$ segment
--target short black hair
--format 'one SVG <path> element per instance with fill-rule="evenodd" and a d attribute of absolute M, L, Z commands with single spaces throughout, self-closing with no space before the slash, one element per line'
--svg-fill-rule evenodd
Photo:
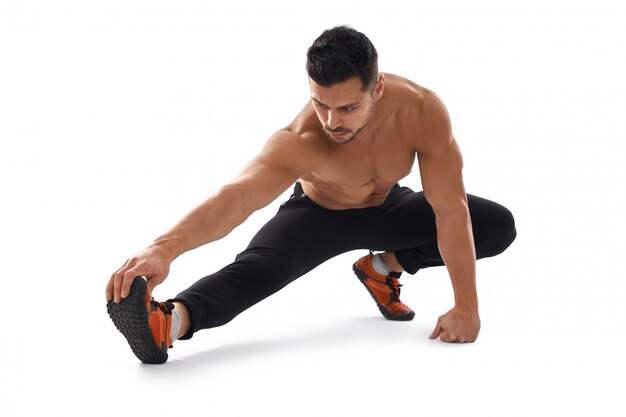
<path fill-rule="evenodd" d="M 360 78 L 363 92 L 373 87 L 378 75 L 378 54 L 372 42 L 363 34 L 348 26 L 337 26 L 331 29 L 326 30 L 316 39 L 308 50 L 306 68 L 310 78 L 323 87 L 328 87 L 345 81 L 355 76 Z"/>

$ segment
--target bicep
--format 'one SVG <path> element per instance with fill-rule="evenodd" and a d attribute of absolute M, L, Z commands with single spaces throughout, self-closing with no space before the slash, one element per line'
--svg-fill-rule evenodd
<path fill-rule="evenodd" d="M 467 199 L 462 176 L 463 160 L 459 146 L 453 136 L 449 116 L 442 102 L 436 96 L 424 106 L 424 119 L 427 127 L 424 132 L 424 138 L 418 151 L 418 159 L 421 178 L 425 197 L 436 213 L 444 213 L 459 210 L 467 207 Z"/>
<path fill-rule="evenodd" d="M 418 154 L 419 166 L 423 189 L 425 197 L 436 213 L 443 213 L 451 210 L 455 210 L 467 205 L 466 195 L 462 176 L 463 160 L 459 147 L 453 137 L 450 142 L 440 147 L 434 152 Z"/>

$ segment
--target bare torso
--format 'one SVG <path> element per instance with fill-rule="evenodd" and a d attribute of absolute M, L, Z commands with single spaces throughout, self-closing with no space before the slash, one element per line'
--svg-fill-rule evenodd
<path fill-rule="evenodd" d="M 431 92 L 403 78 L 385 73 L 385 92 L 374 108 L 369 124 L 353 141 L 347 144 L 334 143 L 327 137 L 311 105 L 307 105 L 294 121 L 286 129 L 306 138 L 317 146 L 321 147 L 324 153 L 324 163 L 301 177 L 300 181 L 307 196 L 321 206 L 334 210 L 369 207 L 381 204 L 388 194 L 392 186 L 412 171 L 419 145 L 422 123 L 420 115 L 421 101 Z"/>

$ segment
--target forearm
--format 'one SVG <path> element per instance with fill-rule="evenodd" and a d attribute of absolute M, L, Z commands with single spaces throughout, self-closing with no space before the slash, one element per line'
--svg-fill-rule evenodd
<path fill-rule="evenodd" d="M 478 300 L 476 286 L 476 257 L 470 217 L 467 209 L 442 214 L 437 216 L 437 227 L 438 245 L 440 253 L 449 273 L 453 288 L 455 300 L 455 306 L 474 310 L 478 310 Z"/>
<path fill-rule="evenodd" d="M 227 235 L 236 227 L 245 221 L 253 211 L 246 207 L 244 203 L 245 199 L 240 189 L 234 185 L 226 185 L 214 195 L 192 211 L 169 231 L 156 239 L 152 245 L 161 248 L 173 260 L 184 253 L 208 243 L 218 240 Z"/>

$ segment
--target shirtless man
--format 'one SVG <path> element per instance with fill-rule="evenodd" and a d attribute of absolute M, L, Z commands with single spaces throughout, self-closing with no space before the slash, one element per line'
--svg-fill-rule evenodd
<path fill-rule="evenodd" d="M 462 177 L 462 155 L 452 133 L 447 111 L 436 94 L 396 75 L 378 73 L 376 49 L 366 36 L 344 25 L 325 31 L 308 50 L 307 59 L 311 99 L 290 125 L 276 132 L 235 181 L 226 185 L 138 255 L 128 260 L 110 279 L 106 288 L 107 308 L 111 319 L 127 340 L 136 356 L 145 363 L 164 363 L 168 358 L 167 350 L 176 339 L 189 339 L 198 330 L 219 326 L 332 257 L 354 249 L 370 249 L 370 253 L 353 264 L 353 270 L 387 320 L 412 320 L 414 312 L 400 301 L 399 276 L 404 271 L 412 274 L 425 267 L 446 265 L 454 291 L 454 306 L 438 319 L 430 338 L 450 342 L 475 342 L 480 326 L 475 277 L 475 259 L 497 255 L 506 249 L 517 235 L 511 211 L 496 203 L 466 194 Z M 254 212 L 268 205 L 295 183 L 294 192 L 231 265 L 201 279 L 174 298 L 160 303 L 151 298 L 152 289 L 166 279 L 171 262 L 183 253 L 226 236 Z M 416 192 L 397 183 L 410 173 L 417 155 L 424 192 Z"/>

